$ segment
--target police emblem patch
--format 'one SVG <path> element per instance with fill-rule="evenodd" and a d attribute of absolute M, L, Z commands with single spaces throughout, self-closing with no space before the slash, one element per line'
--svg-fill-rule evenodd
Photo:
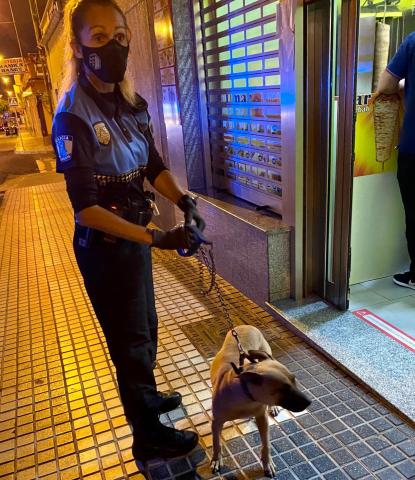
<path fill-rule="evenodd" d="M 60 162 L 66 162 L 70 160 L 72 156 L 73 142 L 73 136 L 67 135 L 61 135 L 56 137 L 55 142 L 57 152 Z"/>
<path fill-rule="evenodd" d="M 94 129 L 98 140 L 100 144 L 104 145 L 108 145 L 111 139 L 111 136 L 109 131 L 107 127 L 104 122 L 101 122 L 94 124 Z"/>

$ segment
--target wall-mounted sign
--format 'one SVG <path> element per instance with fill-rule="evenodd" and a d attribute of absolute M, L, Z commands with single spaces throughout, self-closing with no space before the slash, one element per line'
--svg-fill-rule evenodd
<path fill-rule="evenodd" d="M 26 72 L 26 65 L 24 59 L 21 57 L 17 57 L 13 58 L 7 58 L 0 61 L 0 75 L 10 75 L 21 74 Z"/>

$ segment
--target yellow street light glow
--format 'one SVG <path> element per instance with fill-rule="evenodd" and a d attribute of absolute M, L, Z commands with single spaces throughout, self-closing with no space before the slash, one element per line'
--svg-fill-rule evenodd
<path fill-rule="evenodd" d="M 12 96 L 13 95 L 13 91 L 7 90 L 7 92 L 8 96 Z"/>
<path fill-rule="evenodd" d="M 7 85 L 8 84 L 10 83 L 10 78 L 6 77 L 2 77 L 2 79 L 3 83 Z"/>
<path fill-rule="evenodd" d="M 4 58 L 4 56 L 0 54 L 0 60 L 1 62 Z"/>

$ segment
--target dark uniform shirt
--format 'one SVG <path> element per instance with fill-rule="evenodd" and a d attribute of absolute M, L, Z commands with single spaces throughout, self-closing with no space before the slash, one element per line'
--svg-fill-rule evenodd
<path fill-rule="evenodd" d="M 395 55 L 387 66 L 387 70 L 393 75 L 399 79 L 405 79 L 405 114 L 402 129 L 400 134 L 399 151 L 406 155 L 415 155 L 415 67 L 415 31 L 407 36 Z"/>
<path fill-rule="evenodd" d="M 166 167 L 157 151 L 150 129 L 150 119 L 147 109 L 147 102 L 137 94 L 136 106 L 132 106 L 126 101 L 117 87 L 113 93 L 101 94 L 95 90 L 85 77 L 81 75 L 73 87 L 61 100 L 56 111 L 53 123 L 52 138 L 57 160 L 56 171 L 64 174 L 67 186 L 67 191 L 75 213 L 94 205 L 99 205 L 107 209 L 114 203 L 125 206 L 130 203 L 139 203 L 144 201 L 144 190 L 143 183 L 145 176 L 151 184 Z"/>

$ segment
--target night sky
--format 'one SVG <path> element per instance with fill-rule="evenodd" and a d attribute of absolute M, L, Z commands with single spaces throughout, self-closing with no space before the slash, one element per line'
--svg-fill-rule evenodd
<path fill-rule="evenodd" d="M 23 55 L 27 53 L 34 53 L 37 51 L 33 24 L 30 13 L 29 0 L 10 0 L 21 44 Z M 9 5 L 9 0 L 0 0 L 0 54 L 7 58 L 20 56 L 19 48 L 13 23 L 2 23 L 5 22 L 11 22 L 12 18 Z M 38 7 L 40 12 L 41 17 L 47 0 L 37 0 Z"/>

